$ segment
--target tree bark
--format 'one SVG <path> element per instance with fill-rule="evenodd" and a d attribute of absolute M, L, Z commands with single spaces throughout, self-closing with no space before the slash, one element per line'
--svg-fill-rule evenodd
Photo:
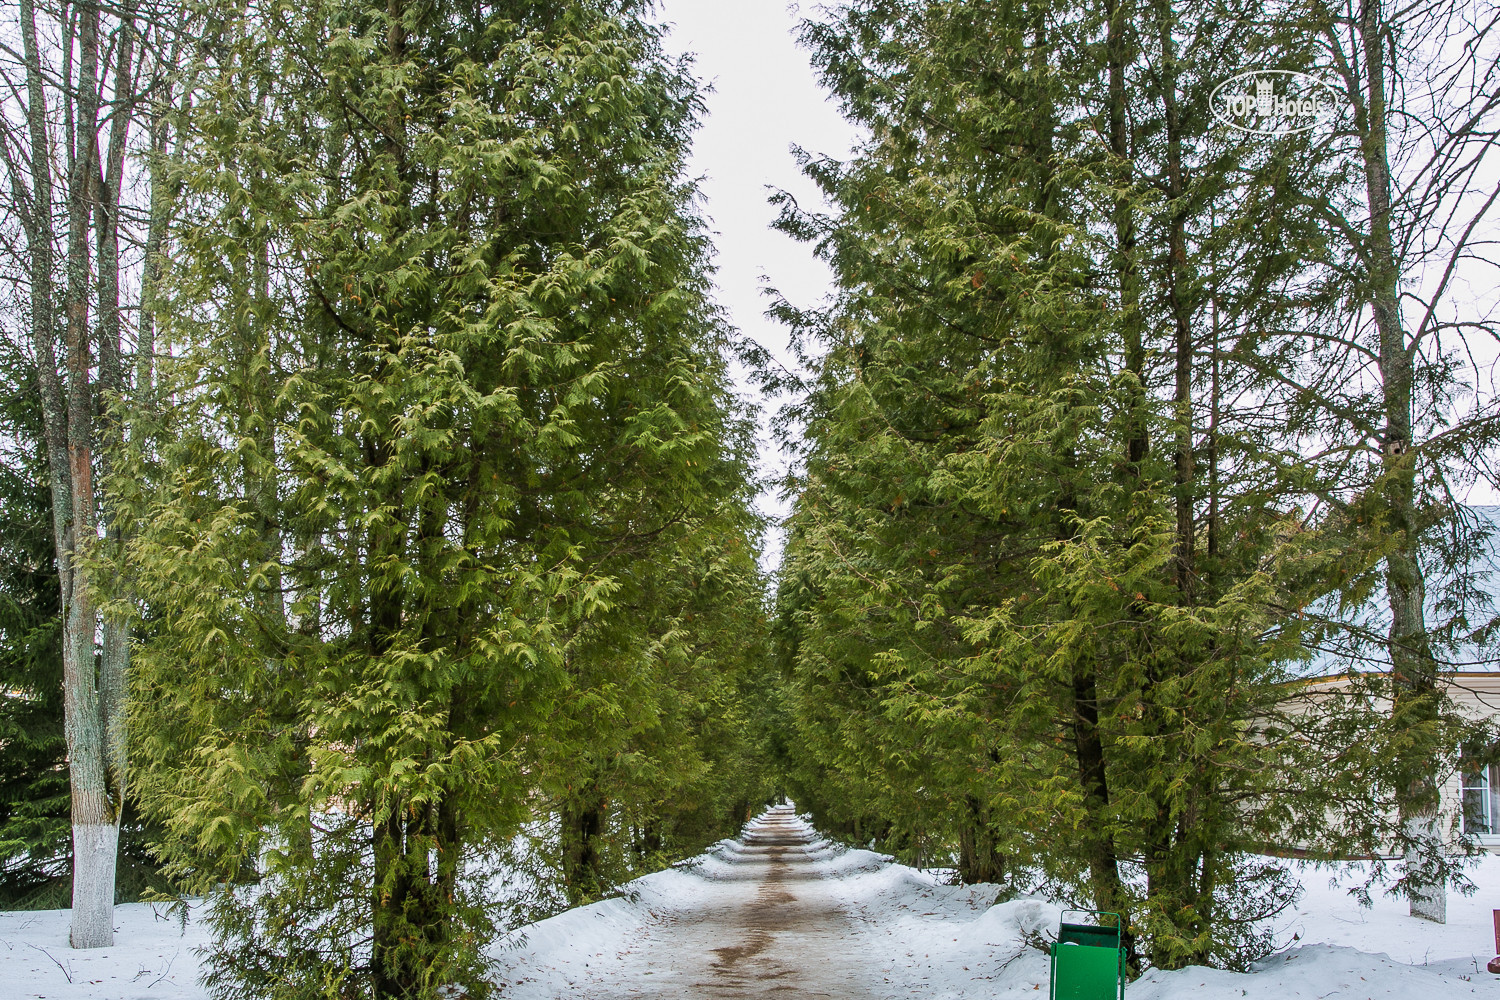
<path fill-rule="evenodd" d="M 1143 323 L 1140 308 L 1141 282 L 1137 256 L 1136 216 L 1130 193 L 1135 182 L 1126 115 L 1125 69 L 1130 59 L 1126 27 L 1127 17 L 1126 0 L 1106 0 L 1105 11 L 1108 21 L 1106 52 L 1108 67 L 1108 130 L 1111 159 L 1110 168 L 1116 187 L 1113 221 L 1116 239 L 1114 268 L 1119 281 L 1119 318 L 1123 343 L 1124 369 L 1129 381 L 1124 385 L 1127 474 L 1138 483 L 1151 445 L 1146 417 L 1145 367 L 1146 359 Z"/>
<path fill-rule="evenodd" d="M 103 176 L 96 176 L 95 209 L 98 256 L 97 274 L 100 359 L 99 388 L 109 396 L 124 393 L 126 386 L 121 343 L 119 230 L 121 189 L 124 182 L 125 156 L 130 126 L 134 117 L 135 86 L 133 5 L 127 4 L 121 11 L 114 74 L 114 106 Z M 104 765 L 115 815 L 115 839 L 118 839 L 119 812 L 123 807 L 128 759 L 126 721 L 127 678 L 130 653 L 129 623 L 107 614 L 101 622 L 102 638 L 98 680 Z M 109 399 L 100 403 L 99 427 L 108 452 L 123 445 L 124 428 L 117 416 L 108 411 Z M 104 515 L 109 542 L 118 554 L 125 542 L 123 526 Z M 112 867 L 107 876 L 113 893 L 114 872 Z"/>
<path fill-rule="evenodd" d="M 1177 97 L 1177 76 L 1173 8 L 1170 2 L 1159 6 L 1162 98 L 1167 140 L 1166 175 L 1169 219 L 1167 296 L 1174 329 L 1174 420 L 1175 424 L 1174 491 L 1176 538 L 1173 573 L 1182 606 L 1193 606 L 1195 598 L 1195 569 L 1194 482 L 1196 474 L 1193 446 L 1193 370 L 1195 361 L 1191 328 L 1192 311 L 1187 270 L 1186 211 L 1182 203 L 1186 193 L 1182 161 L 1183 131 Z"/>
<path fill-rule="evenodd" d="M 71 502 L 57 552 L 63 575 L 64 633 L 63 637 L 65 729 L 69 754 L 72 822 L 75 854 L 70 942 L 74 948 L 109 947 L 113 942 L 114 866 L 120 803 L 113 795 L 105 760 L 105 729 L 95 647 L 98 622 L 84 557 L 95 536 L 94 430 L 96 403 L 91 379 L 92 341 L 90 326 L 90 233 L 94 215 L 98 146 L 100 15 L 98 6 L 81 6 L 77 13 L 79 67 L 72 104 L 73 138 L 68 183 L 68 233 L 66 257 L 65 336 L 67 465 Z"/>
<path fill-rule="evenodd" d="M 106 401 L 126 389 L 120 314 L 120 201 L 125 182 L 129 132 L 138 100 L 133 5 L 109 10 L 115 36 L 107 42 L 100 5 L 75 5 L 58 24 L 61 67 L 51 70 L 40 42 L 35 0 L 22 0 L 19 21 L 26 100 L 25 155 L 7 161 L 27 243 L 26 261 L 30 287 L 30 335 L 38 365 L 45 438 L 51 466 L 54 555 L 58 566 L 61 603 L 64 726 L 68 751 L 74 857 L 71 944 L 82 949 L 113 944 L 114 874 L 126 770 L 125 683 L 130 638 L 123 622 L 100 619 L 88 560 L 99 539 L 98 449 L 121 441 L 123 431 L 106 413 Z M 100 154 L 101 103 L 107 93 L 112 103 L 106 156 Z M 49 112 L 51 100 L 62 117 L 62 134 L 56 136 Z M 57 196 L 62 195 L 66 236 L 60 240 Z M 121 532 L 106 522 L 112 542 L 122 542 Z M 62 284 L 61 317 L 53 305 Z"/>
<path fill-rule="evenodd" d="M 1082 835 L 1096 909 L 1120 913 L 1124 938 L 1131 966 L 1139 967 L 1135 936 L 1131 931 L 1124 883 L 1119 871 L 1119 859 L 1111 829 L 1113 820 L 1104 748 L 1099 728 L 1097 684 L 1092 663 L 1076 666 L 1073 681 L 1073 698 L 1072 743 L 1084 798 L 1086 816 L 1090 827 Z"/>
<path fill-rule="evenodd" d="M 599 840 L 603 833 L 606 820 L 606 806 L 595 796 L 584 801 L 566 803 L 561 812 L 562 857 L 564 882 L 571 905 L 581 905 L 596 899 L 604 887 L 599 850 Z"/>
<path fill-rule="evenodd" d="M 1394 690 L 1394 717 L 1399 725 L 1416 729 L 1435 719 L 1439 692 L 1437 670 L 1425 620 L 1425 581 L 1418 555 L 1419 528 L 1415 507 L 1415 456 L 1412 450 L 1413 356 L 1401 320 L 1398 292 L 1399 273 L 1391 226 L 1391 178 L 1388 154 L 1385 41 L 1388 29 L 1379 0 L 1363 0 L 1358 26 L 1366 69 L 1366 119 L 1362 133 L 1361 151 L 1370 215 L 1368 242 L 1368 297 L 1378 336 L 1384 424 L 1382 447 L 1383 484 L 1381 503 L 1395 546 L 1386 559 L 1385 581 L 1391 618 L 1387 642 Z M 1446 888 L 1441 875 L 1443 840 L 1438 825 L 1438 787 L 1423 754 L 1408 763 L 1397 797 L 1400 819 L 1407 842 L 1407 873 L 1411 915 L 1441 923 L 1446 921 Z"/>
<path fill-rule="evenodd" d="M 967 795 L 964 800 L 965 814 L 960 831 L 960 854 L 958 874 L 966 884 L 989 883 L 998 883 L 1003 879 L 1005 869 L 1004 858 L 996 849 L 988 812 L 974 795 Z"/>

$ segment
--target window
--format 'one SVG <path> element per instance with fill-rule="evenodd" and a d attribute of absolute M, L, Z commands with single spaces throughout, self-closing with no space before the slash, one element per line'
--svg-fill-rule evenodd
<path fill-rule="evenodd" d="M 1500 833 L 1500 797 L 1495 794 L 1496 787 L 1500 785 L 1500 764 L 1482 765 L 1466 764 L 1462 773 L 1462 796 L 1464 827 L 1466 834 L 1487 835 Z"/>

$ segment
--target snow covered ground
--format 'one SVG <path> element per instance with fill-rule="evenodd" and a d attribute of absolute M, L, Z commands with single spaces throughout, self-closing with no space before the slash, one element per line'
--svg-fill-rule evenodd
<path fill-rule="evenodd" d="M 205 924 L 191 920 L 184 928 L 179 921 L 166 915 L 166 907 L 131 903 L 115 907 L 116 946 L 110 948 L 80 951 L 68 947 L 69 911 L 0 912 L 0 998 L 7 1000 L 138 1000 L 202 1000 L 208 995 L 197 983 L 199 961 L 193 950 L 210 938 Z"/>
<path fill-rule="evenodd" d="M 991 906 L 995 888 L 943 886 L 935 875 L 891 863 L 881 855 L 832 846 L 786 810 L 753 824 L 741 840 L 723 842 L 693 863 L 632 882 L 625 896 L 568 912 L 524 929 L 492 949 L 504 995 L 516 1000 L 735 997 L 793 994 L 886 1000 L 913 997 L 940 999 L 1046 996 L 1047 958 L 1034 944 L 1055 932 L 1059 908 L 1041 899 L 1022 899 Z M 1470 874 L 1481 890 L 1473 898 L 1450 897 L 1447 925 L 1412 920 L 1399 900 L 1378 897 L 1372 910 L 1361 909 L 1345 891 L 1360 874 L 1358 865 L 1340 866 L 1335 886 L 1329 870 L 1303 869 L 1304 898 L 1276 927 L 1297 945 L 1243 975 L 1202 969 L 1150 973 L 1126 990 L 1131 1000 L 1239 1000 L 1488 997 L 1500 998 L 1500 978 L 1483 971 L 1494 944 L 1490 910 L 1500 906 L 1500 858 L 1488 858 Z M 68 1000 L 204 1000 L 194 948 L 207 941 L 202 922 L 179 923 L 144 904 L 116 908 L 117 945 L 100 951 L 75 952 L 66 947 L 67 912 L 0 913 L 0 998 Z"/>
<path fill-rule="evenodd" d="M 1307 865 L 1298 868 L 1304 891 L 1294 910 L 1280 916 L 1275 923 L 1284 941 L 1299 934 L 1298 944 L 1325 944 L 1383 953 L 1402 964 L 1454 967 L 1472 973 L 1478 970 L 1482 978 L 1500 979 L 1484 972 L 1485 963 L 1495 955 L 1492 911 L 1500 908 L 1500 855 L 1485 855 L 1467 874 L 1479 889 L 1473 896 L 1447 895 L 1448 921 L 1441 925 L 1409 917 L 1407 903 L 1389 898 L 1375 898 L 1372 909 L 1361 908 L 1347 890 L 1364 880 L 1364 864 L 1338 865 L 1336 871 Z"/>
<path fill-rule="evenodd" d="M 1055 933 L 1060 910 L 1042 899 L 1022 899 L 991 906 L 995 888 L 943 886 L 935 875 L 892 863 L 879 854 L 833 846 L 800 823 L 805 843 L 788 851 L 819 876 L 811 885 L 835 903 L 839 919 L 824 929 L 833 942 L 815 940 L 800 926 L 795 948 L 753 912 L 725 913 L 735 880 L 752 860 L 743 841 L 722 842 L 693 868 L 660 873 L 633 883 L 634 895 L 559 915 L 526 930 L 525 944 L 496 952 L 515 997 L 527 1000 L 569 996 L 609 999 L 630 997 L 767 996 L 788 984 L 784 967 L 799 948 L 808 953 L 793 985 L 810 996 L 944 999 L 1034 996 L 1047 993 L 1048 960 L 1034 943 Z M 1298 934 L 1297 945 L 1245 975 L 1198 968 L 1171 973 L 1152 972 L 1127 989 L 1127 997 L 1143 1000 L 1316 998 L 1437 1000 L 1448 997 L 1500 997 L 1500 978 L 1483 971 L 1494 941 L 1489 909 L 1500 905 L 1500 858 L 1488 858 L 1471 875 L 1482 891 L 1470 899 L 1450 897 L 1450 924 L 1437 925 L 1409 918 L 1401 901 L 1380 897 L 1365 911 L 1347 894 L 1362 866 L 1340 865 L 1341 885 L 1329 885 L 1333 872 L 1303 868 L 1305 894 L 1296 911 L 1283 915 L 1276 926 L 1288 942 Z M 703 938 L 720 942 L 713 952 L 732 955 L 759 931 L 769 931 L 774 940 L 755 942 L 760 984 L 712 978 L 731 964 L 720 959 L 702 960 Z M 792 903 L 817 909 L 822 902 L 798 882 Z"/>

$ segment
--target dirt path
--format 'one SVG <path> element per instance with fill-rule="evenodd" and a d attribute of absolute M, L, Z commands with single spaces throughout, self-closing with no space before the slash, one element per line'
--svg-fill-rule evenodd
<path fill-rule="evenodd" d="M 796 821 L 790 806 L 771 810 L 751 827 L 740 850 L 720 857 L 722 864 L 700 874 L 705 888 L 693 905 L 662 911 L 625 953 L 598 956 L 573 995 L 600 1000 L 652 997 L 667 1000 L 774 997 L 778 998 L 831 997 L 861 1000 L 874 997 L 871 963 L 863 956 L 855 919 L 838 905 L 829 880 L 822 877 L 806 850 L 811 835 Z"/>

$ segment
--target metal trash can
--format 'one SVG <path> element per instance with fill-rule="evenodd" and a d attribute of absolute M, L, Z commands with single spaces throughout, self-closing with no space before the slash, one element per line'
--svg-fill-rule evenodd
<path fill-rule="evenodd" d="M 1058 938 L 1050 947 L 1050 1000 L 1124 1000 L 1124 953 L 1120 914 L 1105 911 L 1064 910 L 1060 924 Z M 1069 914 L 1089 915 L 1095 918 L 1095 923 L 1069 921 Z M 1113 926 L 1105 923 L 1107 917 L 1113 917 Z"/>

